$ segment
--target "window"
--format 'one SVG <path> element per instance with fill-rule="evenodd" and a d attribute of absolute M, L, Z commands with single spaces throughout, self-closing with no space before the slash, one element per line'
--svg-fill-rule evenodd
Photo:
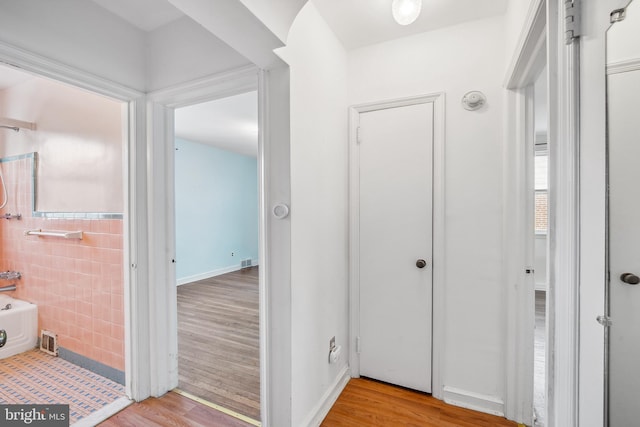
<path fill-rule="evenodd" d="M 546 234 L 548 227 L 548 150 L 546 144 L 536 144 L 535 149 L 534 177 L 535 183 L 535 230 L 536 234 Z"/>

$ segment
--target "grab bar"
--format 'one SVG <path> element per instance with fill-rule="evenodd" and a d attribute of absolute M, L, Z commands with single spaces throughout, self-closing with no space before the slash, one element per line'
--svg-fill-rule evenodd
<path fill-rule="evenodd" d="M 1 287 L 0 288 L 0 292 L 5 292 L 14 291 L 16 290 L 16 286 L 15 284 L 7 286 Z"/>
<path fill-rule="evenodd" d="M 7 271 L 3 272 L 0 272 L 0 280 L 11 280 L 20 279 L 21 277 L 21 273 L 16 271 Z"/>
<path fill-rule="evenodd" d="M 75 231 L 71 232 L 67 231 L 61 231 L 47 230 L 37 229 L 35 230 L 28 230 L 23 233 L 27 236 L 29 235 L 42 236 L 59 237 L 67 239 L 83 239 L 83 231 Z"/>

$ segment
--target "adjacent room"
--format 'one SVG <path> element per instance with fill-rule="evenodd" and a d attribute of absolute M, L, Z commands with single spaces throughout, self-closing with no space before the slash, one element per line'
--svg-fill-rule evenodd
<path fill-rule="evenodd" d="M 88 420 L 107 405 L 128 404 L 125 394 L 124 314 L 123 229 L 123 142 L 128 124 L 123 118 L 122 102 L 0 65 L 0 214 L 3 220 L 0 225 L 0 306 L 1 364 L 0 403 L 70 404 L 70 423 Z"/>
<path fill-rule="evenodd" d="M 250 422 L 260 421 L 259 300 L 258 247 L 258 139 L 257 92 L 253 91 L 177 109 L 175 113 L 175 192 L 178 322 L 179 387 L 180 391 L 215 404 Z"/>
<path fill-rule="evenodd" d="M 548 126 L 547 119 L 548 115 L 547 96 L 547 72 L 546 68 L 541 72 L 534 85 L 534 128 L 535 132 L 534 141 L 534 166 L 533 170 L 534 192 L 534 249 L 533 276 L 535 284 L 535 333 L 534 356 L 534 419 L 536 427 L 544 427 L 546 415 L 546 354 L 547 328 L 546 313 L 548 289 L 547 281 L 548 249 L 548 181 L 549 150 L 548 145 Z"/>

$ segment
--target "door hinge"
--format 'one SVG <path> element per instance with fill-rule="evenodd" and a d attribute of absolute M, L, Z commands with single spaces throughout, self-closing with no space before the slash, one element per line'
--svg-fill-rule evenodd
<path fill-rule="evenodd" d="M 605 315 L 598 315 L 596 319 L 598 323 L 605 327 L 608 327 L 612 325 L 612 321 L 611 321 L 610 317 L 609 317 Z"/>
<path fill-rule="evenodd" d="M 356 353 L 359 354 L 360 354 L 361 348 L 361 341 L 359 335 L 357 338 L 356 336 L 355 343 Z"/>
<path fill-rule="evenodd" d="M 565 11 L 564 15 L 565 29 L 565 44 L 569 45 L 581 35 L 580 27 L 581 15 L 580 0 L 565 0 Z"/>
<path fill-rule="evenodd" d="M 356 129 L 356 140 L 359 145 L 361 142 L 361 128 L 359 125 Z"/>
<path fill-rule="evenodd" d="M 611 12 L 610 15 L 610 23 L 613 24 L 617 22 L 623 21 L 626 17 L 626 9 L 624 8 L 619 8 L 621 9 L 616 9 Z"/>

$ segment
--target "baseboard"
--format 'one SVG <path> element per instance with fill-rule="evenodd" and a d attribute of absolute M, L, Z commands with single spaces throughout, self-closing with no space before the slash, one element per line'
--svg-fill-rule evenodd
<path fill-rule="evenodd" d="M 237 271 L 241 270 L 243 268 L 240 264 L 225 267 L 211 271 L 199 274 L 177 279 L 177 284 L 178 286 L 198 281 Z M 252 263 L 251 267 L 258 266 L 258 259 L 252 259 L 251 262 Z"/>
<path fill-rule="evenodd" d="M 443 400 L 449 404 L 490 414 L 504 417 L 504 401 L 498 397 L 485 395 L 464 390 L 458 389 L 452 387 L 444 386 L 443 391 Z"/>
<path fill-rule="evenodd" d="M 303 424 L 301 425 L 309 427 L 319 427 L 335 403 L 349 381 L 351 379 L 348 366 L 345 366 L 337 377 L 334 383 L 329 388 L 311 412 Z"/>
<path fill-rule="evenodd" d="M 125 385 L 125 372 L 119 370 L 87 357 L 64 348 L 59 347 L 59 351 L 58 356 L 62 359 L 88 370 L 109 379 L 122 385 Z"/>

